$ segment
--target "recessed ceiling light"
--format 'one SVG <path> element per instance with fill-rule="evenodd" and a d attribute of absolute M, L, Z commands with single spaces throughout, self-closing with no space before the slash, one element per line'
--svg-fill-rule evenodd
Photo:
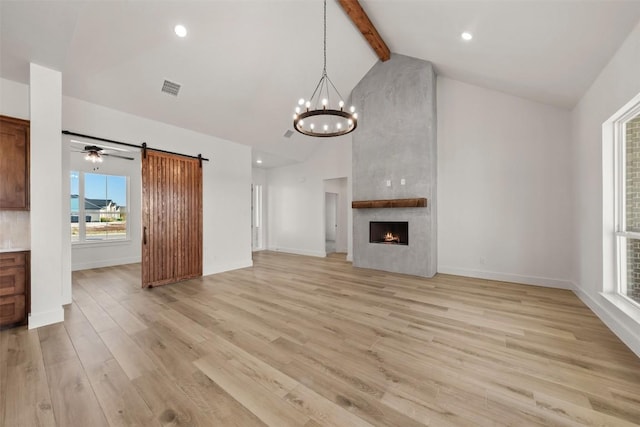
<path fill-rule="evenodd" d="M 461 38 L 466 41 L 470 41 L 473 37 L 474 36 L 470 33 L 468 32 L 464 32 L 461 34 Z"/>
<path fill-rule="evenodd" d="M 257 160 L 256 161 L 257 164 L 262 164 L 262 160 L 259 159 Z"/>
<path fill-rule="evenodd" d="M 175 34 L 179 37 L 183 38 L 186 37 L 187 33 L 187 32 L 186 28 L 182 25 L 179 24 L 174 27 Z"/>

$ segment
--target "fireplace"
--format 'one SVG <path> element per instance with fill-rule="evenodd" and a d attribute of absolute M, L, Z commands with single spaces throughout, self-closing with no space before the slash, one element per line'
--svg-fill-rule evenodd
<path fill-rule="evenodd" d="M 370 225 L 369 242 L 371 243 L 403 245 L 408 245 L 409 243 L 408 222 L 370 221 Z"/>

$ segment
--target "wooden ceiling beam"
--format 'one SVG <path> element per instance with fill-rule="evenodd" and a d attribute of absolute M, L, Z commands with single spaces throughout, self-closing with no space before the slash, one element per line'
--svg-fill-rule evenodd
<path fill-rule="evenodd" d="M 381 61 L 387 61 L 390 57 L 390 50 L 363 9 L 358 0 L 338 0 L 338 1 L 346 13 L 366 39 Z"/>

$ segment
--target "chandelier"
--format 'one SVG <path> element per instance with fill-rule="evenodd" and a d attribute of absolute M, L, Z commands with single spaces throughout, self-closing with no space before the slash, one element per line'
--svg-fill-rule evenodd
<path fill-rule="evenodd" d="M 303 97 L 298 101 L 293 118 L 293 123 L 295 130 L 305 135 L 317 137 L 331 137 L 345 135 L 356 129 L 357 125 L 357 114 L 353 105 L 346 111 L 344 101 L 335 86 L 327 75 L 326 62 L 326 0 L 324 0 L 324 64 L 321 77 L 311 97 L 306 101 Z"/>

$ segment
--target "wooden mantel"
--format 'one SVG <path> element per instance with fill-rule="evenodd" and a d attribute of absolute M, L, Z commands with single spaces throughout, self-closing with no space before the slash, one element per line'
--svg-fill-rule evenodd
<path fill-rule="evenodd" d="M 388 208 L 427 207 L 427 198 L 411 198 L 409 199 L 394 199 L 378 200 L 374 200 L 352 201 L 352 209 L 373 208 Z"/>

